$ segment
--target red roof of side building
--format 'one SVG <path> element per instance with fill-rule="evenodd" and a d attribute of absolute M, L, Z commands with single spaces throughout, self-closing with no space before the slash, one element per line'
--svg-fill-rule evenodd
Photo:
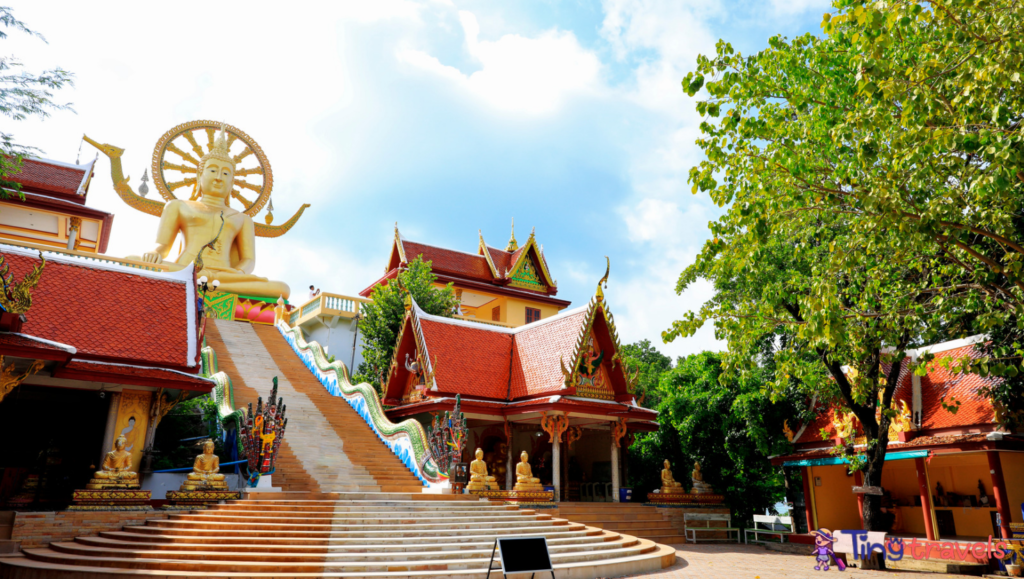
<path fill-rule="evenodd" d="M 571 366 L 576 342 L 587 313 L 585 308 L 579 308 L 546 323 L 528 325 L 515 335 L 511 382 L 511 398 L 515 399 L 527 396 L 557 391 L 561 389 L 564 378 L 561 372 L 561 362 Z"/>
<path fill-rule="evenodd" d="M 983 378 L 975 374 L 963 374 L 946 370 L 944 362 L 968 357 L 975 358 L 982 356 L 976 345 L 978 338 L 972 338 L 923 347 L 911 352 L 902 367 L 898 385 L 893 397 L 893 403 L 900 409 L 903 401 L 914 412 L 920 411 L 920 416 L 914 415 L 915 423 L 919 421 L 919 431 L 940 431 L 945 429 L 978 427 L 991 428 L 995 421 L 994 410 L 990 400 L 980 394 L 978 390 L 984 386 L 998 383 L 999 378 Z M 794 440 L 794 444 L 822 443 L 821 430 L 824 429 L 829 437 L 834 436 L 835 430 L 832 420 L 837 407 L 818 404 L 819 411 Z M 933 352 L 935 359 L 928 364 L 926 376 L 916 377 L 909 367 L 925 351 Z M 920 380 L 921 405 L 919 409 L 914 408 L 914 379 Z M 958 410 L 954 413 L 943 407 L 943 400 L 948 405 L 955 405 L 954 400 L 960 403 Z M 857 424 L 858 436 L 862 432 Z"/>
<path fill-rule="evenodd" d="M 465 325 L 449 324 L 424 316 L 419 319 L 423 337 L 427 343 L 431 361 L 435 369 L 439 392 L 505 399 L 509 386 L 509 373 L 512 339 L 511 334 L 488 331 L 483 324 Z"/>
<path fill-rule="evenodd" d="M 408 241 L 403 242 L 407 259 L 411 261 L 421 255 L 423 260 L 432 262 L 431 268 L 436 273 L 445 273 L 465 277 L 476 280 L 489 282 L 495 279 L 483 255 L 470 254 Z"/>
<path fill-rule="evenodd" d="M 53 374 L 55 378 L 63 378 L 144 386 L 166 387 L 169 382 L 175 382 L 175 387 L 208 392 L 216 385 L 214 380 L 170 369 L 138 366 L 90 361 L 72 361 L 64 366 L 57 369 Z"/>
<path fill-rule="evenodd" d="M 21 171 L 10 176 L 11 180 L 20 183 L 24 191 L 59 196 L 73 200 L 81 204 L 85 204 L 85 197 L 95 161 L 90 162 L 83 165 L 74 165 L 45 159 L 29 158 L 23 158 Z"/>
<path fill-rule="evenodd" d="M 176 369 L 194 373 L 198 368 L 199 353 L 194 278 L 192 267 L 176 272 L 150 272 L 53 253 L 46 253 L 47 262 L 38 285 L 31 291 L 33 300 L 21 330 L 22 334 L 70 346 L 76 350 L 75 359 L 88 359 Z M 0 244 L 0 251 L 17 281 L 39 263 L 38 252 Z"/>

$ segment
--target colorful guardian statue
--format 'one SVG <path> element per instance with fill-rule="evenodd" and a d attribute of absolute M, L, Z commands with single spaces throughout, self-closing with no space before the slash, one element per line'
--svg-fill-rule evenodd
<path fill-rule="evenodd" d="M 158 141 L 153 157 L 153 181 L 166 203 L 144 198 L 148 188 L 140 187 L 143 197 L 134 193 L 122 171 L 120 158 L 124 150 L 83 137 L 110 158 L 112 177 L 116 191 L 129 206 L 160 218 L 154 248 L 130 259 L 157 264 L 168 263 L 170 270 L 180 269 L 196 261 L 196 276 L 219 282 L 217 290 L 240 295 L 268 298 L 289 297 L 290 290 L 287 284 L 253 275 L 255 264 L 255 236 L 276 237 L 284 234 L 294 225 L 308 205 L 304 206 L 281 227 L 271 226 L 273 203 L 269 203 L 273 182 L 269 162 L 258 145 L 245 133 L 229 125 L 207 121 L 194 121 L 172 128 Z M 180 255 L 171 263 L 166 262 L 179 232 L 185 240 Z M 177 199 L 173 191 L 190 186 L 193 190 L 187 199 Z M 256 224 L 252 219 L 267 205 L 266 224 Z M 182 172 L 183 179 L 169 183 L 164 171 Z M 252 203 L 244 198 L 239 189 L 248 189 L 259 194 Z M 257 167 L 243 168 L 238 166 L 250 155 L 255 157 Z M 237 140 L 245 145 L 239 154 L 231 155 L 231 147 Z M 231 197 L 241 202 L 242 210 L 230 208 Z M 259 178 L 261 183 L 249 183 L 248 176 Z M 205 147 L 198 142 L 197 135 L 207 141 Z M 209 248 L 197 261 L 203 247 Z M 180 138 L 182 147 L 175 144 Z"/>
<path fill-rule="evenodd" d="M 247 459 L 249 475 L 248 483 L 249 487 L 256 487 L 261 477 L 273 474 L 275 470 L 275 463 L 287 424 L 283 399 L 277 398 L 278 380 L 274 376 L 272 392 L 264 408 L 262 397 L 258 398 L 255 414 L 250 403 L 246 419 L 241 425 L 240 439 L 242 440 Z"/>

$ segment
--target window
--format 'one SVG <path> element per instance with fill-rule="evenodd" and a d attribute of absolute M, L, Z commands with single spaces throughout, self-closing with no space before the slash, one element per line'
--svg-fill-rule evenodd
<path fill-rule="evenodd" d="M 501 316 L 500 307 L 501 306 L 497 306 L 492 309 L 492 321 L 500 321 Z"/>
<path fill-rule="evenodd" d="M 539 309 L 527 307 L 526 310 L 526 322 L 527 324 L 535 322 L 541 320 L 541 312 Z"/>

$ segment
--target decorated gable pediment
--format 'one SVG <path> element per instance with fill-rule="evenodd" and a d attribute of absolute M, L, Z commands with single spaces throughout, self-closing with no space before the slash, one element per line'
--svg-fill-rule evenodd
<path fill-rule="evenodd" d="M 610 376 L 604 363 L 609 353 L 602 350 L 592 330 L 587 340 L 586 348 L 582 354 L 575 370 L 576 394 L 585 397 L 610 400 L 614 399 L 614 389 L 612 388 Z"/>
<path fill-rule="evenodd" d="M 548 290 L 548 286 L 543 281 L 541 272 L 533 255 L 529 253 L 520 260 L 517 267 L 512 273 L 510 277 L 510 286 L 545 292 Z"/>

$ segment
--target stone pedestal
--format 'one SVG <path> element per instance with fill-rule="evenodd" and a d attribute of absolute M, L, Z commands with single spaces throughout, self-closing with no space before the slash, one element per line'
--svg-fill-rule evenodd
<path fill-rule="evenodd" d="M 719 494 L 691 493 L 648 493 L 647 498 L 649 504 L 658 505 L 714 505 L 721 504 L 724 500 L 724 496 Z"/>
<path fill-rule="evenodd" d="M 118 489 L 85 489 L 74 491 L 72 505 L 67 509 L 77 511 L 86 510 L 109 511 L 138 511 L 151 510 L 150 501 L 151 495 L 150 491 Z"/>
<path fill-rule="evenodd" d="M 241 491 L 215 490 L 183 490 L 181 491 L 170 491 L 166 493 L 166 498 L 171 503 L 163 508 L 169 510 L 184 510 L 196 508 L 200 508 L 226 500 L 241 500 Z"/>
<path fill-rule="evenodd" d="M 552 491 L 537 490 L 525 491 L 522 490 L 518 491 L 485 490 L 477 491 L 470 490 L 470 494 L 496 501 L 500 501 L 512 505 L 526 505 L 536 507 L 556 507 L 553 501 L 554 495 Z"/>

